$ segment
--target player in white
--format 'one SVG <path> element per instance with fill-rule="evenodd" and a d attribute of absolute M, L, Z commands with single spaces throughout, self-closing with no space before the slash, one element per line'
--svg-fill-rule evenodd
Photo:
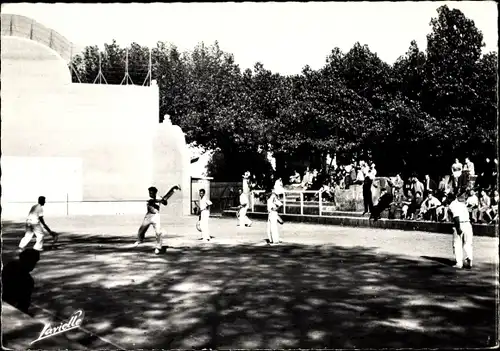
<path fill-rule="evenodd" d="M 281 220 L 280 219 L 277 211 L 283 204 L 279 201 L 278 196 L 274 189 L 271 195 L 267 201 L 268 219 L 267 226 L 268 244 L 271 245 L 279 243 L 279 229 L 278 224 Z"/>
<path fill-rule="evenodd" d="M 252 223 L 252 221 L 248 218 L 247 213 L 249 206 L 248 196 L 244 193 L 243 193 L 242 189 L 239 189 L 239 203 L 240 201 L 239 210 L 239 219 L 238 226 L 246 226 L 251 227 Z"/>
<path fill-rule="evenodd" d="M 155 253 L 159 254 L 162 248 L 162 235 L 159 209 L 160 211 L 160 204 L 162 200 L 157 198 L 158 189 L 155 187 L 148 188 L 150 198 L 147 202 L 147 212 L 140 227 L 138 231 L 138 238 L 134 245 L 136 247 L 143 243 L 145 238 L 145 235 L 150 226 L 154 228 L 156 236 L 156 242 Z"/>
<path fill-rule="evenodd" d="M 447 199 L 449 206 L 450 217 L 452 218 L 453 226 L 453 246 L 456 263 L 453 267 L 458 268 L 462 268 L 464 267 L 469 269 L 472 267 L 473 253 L 472 240 L 473 242 L 473 232 L 469 217 L 469 213 L 466 204 L 463 202 L 459 201 L 453 193 L 449 193 Z M 465 252 L 465 261 L 463 255 Z"/>
<path fill-rule="evenodd" d="M 58 241 L 58 234 L 51 231 L 47 224 L 45 222 L 44 217 L 43 206 L 45 205 L 46 199 L 44 196 L 40 196 L 36 205 L 32 206 L 26 221 L 26 231 L 25 236 L 20 240 L 19 248 L 22 252 L 29 243 L 35 234 L 36 242 L 33 248 L 38 251 L 43 251 L 44 235 L 43 227 L 53 237 L 54 243 Z"/>
<path fill-rule="evenodd" d="M 210 215 L 210 207 L 213 203 L 204 195 L 206 194 L 204 189 L 199 190 L 200 200 L 200 205 L 199 203 L 200 211 L 200 225 L 202 236 L 201 240 L 206 240 L 204 241 L 210 242 L 210 235 L 209 231 L 208 222 Z"/>

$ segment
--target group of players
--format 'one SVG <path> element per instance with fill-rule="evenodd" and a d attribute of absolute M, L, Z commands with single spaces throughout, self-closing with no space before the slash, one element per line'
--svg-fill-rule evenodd
<path fill-rule="evenodd" d="M 453 223 L 453 247 L 456 262 L 454 268 L 471 268 L 473 257 L 472 241 L 473 237 L 473 232 L 469 217 L 469 213 L 464 201 L 461 201 L 451 192 L 448 196 L 449 209 Z M 147 211 L 142 223 L 139 228 L 136 241 L 134 245 L 136 247 L 144 243 L 146 231 L 152 226 L 156 235 L 155 253 L 159 255 L 163 246 L 162 233 L 160 219 L 160 205 L 166 206 L 170 197 L 177 191 L 181 190 L 180 186 L 175 185 L 161 198 L 157 197 L 158 189 L 152 186 L 148 190 L 150 198 L 147 202 Z M 44 219 L 43 210 L 46 201 L 45 197 L 40 196 L 36 205 L 32 206 L 26 221 L 26 231 L 24 237 L 20 240 L 19 248 L 22 252 L 35 235 L 36 241 L 33 248 L 38 251 L 43 251 L 44 235 L 44 228 L 53 238 L 53 243 L 57 242 L 59 236 L 49 228 Z M 280 233 L 279 224 L 284 224 L 278 213 L 278 209 L 283 205 L 278 197 L 283 193 L 281 187 L 275 187 L 267 200 L 268 219 L 267 226 L 268 245 L 274 245 L 280 243 Z M 207 198 L 205 190 L 201 189 L 199 193 L 200 197 L 199 208 L 199 219 L 197 227 L 203 236 L 199 239 L 210 243 L 211 238 L 209 228 L 210 209 L 212 202 Z M 238 225 L 250 227 L 252 223 L 247 214 L 249 207 L 249 200 L 246 192 L 240 190 L 240 204 L 238 214 Z"/>
<path fill-rule="evenodd" d="M 146 214 L 137 232 L 137 240 L 134 244 L 134 248 L 140 245 L 144 242 L 146 233 L 151 226 L 154 229 L 156 237 L 155 253 L 160 255 L 163 245 L 163 235 L 161 227 L 160 214 L 160 205 L 167 206 L 169 198 L 177 191 L 181 190 L 180 185 L 175 185 L 169 190 L 165 196 L 158 198 L 158 189 L 155 187 L 148 188 L 149 198 L 147 205 Z M 35 236 L 36 241 L 32 249 L 39 251 L 43 251 L 44 240 L 45 236 L 44 229 L 53 237 L 53 243 L 57 242 L 59 235 L 51 230 L 44 220 L 44 206 L 47 199 L 43 196 L 38 197 L 38 203 L 31 207 L 30 211 L 26 220 L 26 229 L 25 234 L 19 244 L 19 250 L 21 253 Z M 275 190 L 268 200 L 269 219 L 267 228 L 268 244 L 272 245 L 280 242 L 278 223 L 283 223 L 277 211 L 282 205 L 278 198 L 279 191 Z M 200 199 L 199 204 L 199 219 L 197 223 L 197 228 L 201 233 L 202 237 L 199 240 L 210 242 L 212 237 L 210 236 L 209 225 L 210 209 L 212 202 L 207 198 L 205 190 L 201 189 L 199 192 Z M 253 224 L 246 214 L 249 208 L 249 203 L 248 196 L 240 190 L 239 225 L 249 227 Z"/>

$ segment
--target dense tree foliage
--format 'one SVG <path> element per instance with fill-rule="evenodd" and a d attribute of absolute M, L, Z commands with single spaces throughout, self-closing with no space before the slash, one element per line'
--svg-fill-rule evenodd
<path fill-rule="evenodd" d="M 454 158 L 468 156 L 477 161 L 495 155 L 497 131 L 497 52 L 481 54 L 484 40 L 479 29 L 461 11 L 442 6 L 431 21 L 431 31 L 427 37 L 427 48 L 422 52 L 413 40 L 407 52 L 392 65 L 383 62 L 368 46 L 357 43 L 346 53 L 335 47 L 328 56 L 324 66 L 316 71 L 306 66 L 299 75 L 285 76 L 271 72 L 258 62 L 252 70 L 241 71 L 232 54 L 221 51 L 217 42 L 208 47 L 201 43 L 191 51 L 181 53 L 174 45 L 160 42 L 151 50 L 152 78 L 157 81 L 160 92 L 160 119 L 166 114 L 185 131 L 188 142 L 215 152 L 208 172 L 218 180 L 237 180 L 247 168 L 260 175 L 273 173 L 264 155 L 269 151 L 277 158 L 277 176 L 286 176 L 296 169 L 301 171 L 306 164 L 321 169 L 327 154 L 336 154 L 340 162 L 347 162 L 353 157 L 371 158 L 375 161 L 380 174 L 406 173 L 415 172 L 436 175 L 448 172 Z M 113 41 L 100 52 L 97 46 L 88 47 L 73 59 L 74 82 L 93 83 L 98 75 L 100 55 L 102 72 L 108 84 L 147 84 L 149 49 L 136 43 L 125 49 Z M 124 82 L 126 52 L 130 80 Z"/>

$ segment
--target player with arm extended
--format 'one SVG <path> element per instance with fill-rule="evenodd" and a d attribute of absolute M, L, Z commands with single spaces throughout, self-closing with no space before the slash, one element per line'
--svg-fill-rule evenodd
<path fill-rule="evenodd" d="M 156 242 L 155 253 L 159 254 L 162 248 L 162 235 L 159 209 L 160 211 L 160 204 L 165 206 L 168 204 L 168 200 L 177 190 L 181 190 L 179 185 L 174 185 L 167 193 L 167 194 L 160 199 L 157 198 L 158 189 L 156 187 L 152 187 L 148 188 L 149 196 L 150 198 L 147 202 L 147 212 L 140 227 L 138 231 L 138 236 L 137 240 L 134 245 L 136 247 L 140 245 L 144 241 L 146 233 L 150 226 L 154 228 L 156 236 Z"/>

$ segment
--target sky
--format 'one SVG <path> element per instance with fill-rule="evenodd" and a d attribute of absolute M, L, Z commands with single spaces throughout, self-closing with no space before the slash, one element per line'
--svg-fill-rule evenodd
<path fill-rule="evenodd" d="M 38 3 L 2 4 L 2 12 L 27 16 L 57 31 L 81 49 L 87 45 L 102 46 L 115 38 L 120 46 L 127 46 L 133 41 L 145 46 L 155 46 L 157 41 L 165 41 L 176 45 L 181 51 L 193 49 L 200 42 L 210 45 L 217 40 L 222 50 L 232 53 L 242 69 L 253 68 L 256 62 L 262 62 L 267 69 L 280 74 L 298 74 L 306 64 L 315 69 L 322 67 L 332 49 L 338 47 L 345 53 L 358 41 L 369 46 L 384 61 L 391 64 L 409 48 L 411 40 L 416 40 L 421 50 L 426 48 L 426 35 L 431 31 L 430 20 L 437 15 L 436 9 L 444 4 L 461 10 L 483 32 L 485 45 L 484 52 L 497 51 L 497 21 L 498 13 L 495 1 L 461 1 L 405 2 L 338 2 L 238 3 L 222 2 L 218 3 L 86 4 L 48 4 Z"/>

